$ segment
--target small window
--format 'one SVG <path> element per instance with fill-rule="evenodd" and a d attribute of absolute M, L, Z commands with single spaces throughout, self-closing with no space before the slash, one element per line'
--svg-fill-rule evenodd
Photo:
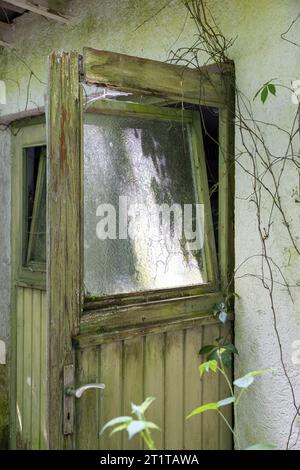
<path fill-rule="evenodd" d="M 24 149 L 25 159 L 25 173 L 24 222 L 25 234 L 23 260 L 24 265 L 32 268 L 35 266 L 39 268 L 46 263 L 46 146 L 29 147 Z"/>

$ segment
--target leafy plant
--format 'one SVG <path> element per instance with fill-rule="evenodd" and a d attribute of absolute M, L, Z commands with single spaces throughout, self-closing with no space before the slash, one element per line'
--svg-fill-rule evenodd
<path fill-rule="evenodd" d="M 276 96 L 276 85 L 270 82 L 274 79 L 271 79 L 262 86 L 257 92 L 254 97 L 255 100 L 260 93 L 260 97 L 263 104 L 264 104 L 267 99 L 269 95 L 269 93 L 273 95 L 274 96 Z"/>
<path fill-rule="evenodd" d="M 230 367 L 232 359 L 232 354 L 238 354 L 238 351 L 235 345 L 222 336 L 216 338 L 215 343 L 202 346 L 198 353 L 201 355 L 206 355 L 206 361 L 217 360 L 219 359 L 219 353 L 222 352 L 222 359 L 224 367 Z M 212 312 L 213 316 L 218 318 L 221 323 L 226 323 L 231 305 L 231 299 L 234 297 L 240 298 L 238 294 L 234 292 L 228 292 L 225 296 L 224 301 L 220 303 L 214 305 Z"/>
<path fill-rule="evenodd" d="M 240 298 L 238 294 L 234 292 L 228 292 L 225 297 L 224 301 L 216 304 L 213 307 L 213 311 L 212 309 L 213 316 L 218 317 L 219 320 L 223 323 L 225 323 L 228 318 L 228 315 L 230 307 L 231 299 L 234 297 Z"/>
<path fill-rule="evenodd" d="M 224 378 L 228 386 L 231 395 L 217 402 L 208 403 L 193 410 L 191 412 L 186 419 L 189 419 L 194 416 L 210 410 L 216 411 L 224 421 L 234 436 L 238 448 L 240 448 L 239 436 L 236 430 L 238 419 L 238 405 L 242 396 L 248 388 L 248 387 L 252 385 L 258 375 L 267 374 L 273 371 L 270 369 L 252 371 L 234 381 L 232 386 L 230 378 L 226 371 L 223 358 L 227 356 L 228 352 L 225 348 L 221 348 L 217 345 L 212 351 L 211 346 L 206 346 L 201 349 L 202 353 L 208 352 L 209 355 L 215 354 L 218 359 L 211 359 L 201 364 L 198 369 L 201 377 L 206 373 L 220 373 Z M 223 413 L 221 408 L 233 404 L 235 427 L 234 430 Z M 271 444 L 264 444 L 260 443 L 247 448 L 247 450 L 267 450 L 275 447 Z"/>
<path fill-rule="evenodd" d="M 101 435 L 107 428 L 114 427 L 110 434 L 110 436 L 118 432 L 127 431 L 129 440 L 135 436 L 135 435 L 140 434 L 146 445 L 149 450 L 156 450 L 154 442 L 151 435 L 151 430 L 155 429 L 159 431 L 159 427 L 154 423 L 146 420 L 145 416 L 145 412 L 155 399 L 154 397 L 149 397 L 140 405 L 136 405 L 133 403 L 131 403 L 132 414 L 136 417 L 128 416 L 121 416 L 113 419 L 106 423 L 101 430 L 100 433 Z"/>
<path fill-rule="evenodd" d="M 232 354 L 238 354 L 238 350 L 233 343 L 229 342 L 222 336 L 215 339 L 215 343 L 213 344 L 203 346 L 199 351 L 199 355 L 206 355 L 206 361 L 214 360 L 218 360 L 219 354 L 222 353 L 222 359 L 224 367 L 230 367 L 232 360 Z"/>

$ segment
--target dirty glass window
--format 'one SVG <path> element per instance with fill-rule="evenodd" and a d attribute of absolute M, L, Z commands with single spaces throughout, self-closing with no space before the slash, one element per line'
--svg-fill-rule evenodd
<path fill-rule="evenodd" d="M 46 146 L 36 146 L 24 149 L 25 159 L 25 198 L 24 224 L 25 228 L 24 253 L 24 261 L 25 265 L 42 264 L 46 262 Z"/>
<path fill-rule="evenodd" d="M 84 123 L 84 283 L 87 296 L 97 296 L 199 285 L 207 282 L 203 244 L 199 239 L 196 245 L 191 242 L 196 232 L 201 239 L 203 218 L 196 208 L 198 200 L 194 171 L 193 154 L 191 140 L 191 123 L 179 120 L 124 115 L 123 116 L 86 113 Z M 191 221 L 188 228 L 184 229 L 185 215 Z"/>

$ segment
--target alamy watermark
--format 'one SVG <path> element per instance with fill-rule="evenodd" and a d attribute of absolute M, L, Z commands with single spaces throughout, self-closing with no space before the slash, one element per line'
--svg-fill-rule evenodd
<path fill-rule="evenodd" d="M 172 205 L 164 204 L 153 204 L 129 203 L 127 196 L 120 196 L 117 209 L 113 204 L 105 203 L 98 206 L 96 210 L 96 216 L 100 219 L 96 225 L 96 235 L 99 240 L 122 240 L 127 239 L 136 240 L 142 238 L 157 242 L 163 241 L 172 245 L 174 241 L 179 241 L 181 245 L 187 245 L 186 247 L 189 251 L 200 250 L 203 248 L 204 240 L 204 204 L 183 204 L 173 203 Z"/>

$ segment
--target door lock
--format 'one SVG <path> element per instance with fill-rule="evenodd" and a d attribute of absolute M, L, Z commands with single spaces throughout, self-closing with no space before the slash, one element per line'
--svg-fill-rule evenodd
<path fill-rule="evenodd" d="M 82 386 L 76 389 L 74 387 L 75 380 L 74 375 L 74 367 L 73 363 L 68 365 L 64 366 L 64 435 L 68 435 L 73 433 L 74 421 L 74 398 L 80 398 L 85 391 L 91 389 L 104 389 L 106 384 L 100 383 L 90 383 Z"/>

